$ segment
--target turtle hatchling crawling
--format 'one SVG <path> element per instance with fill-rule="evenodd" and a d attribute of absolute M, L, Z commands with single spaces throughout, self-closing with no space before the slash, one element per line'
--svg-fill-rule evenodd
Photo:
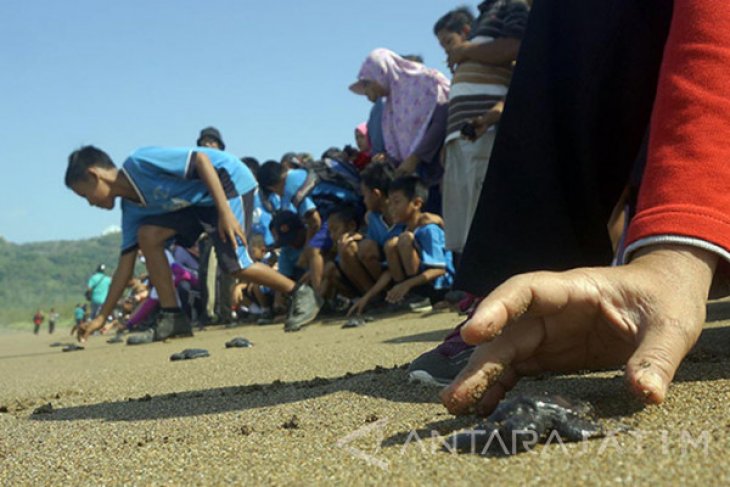
<path fill-rule="evenodd" d="M 604 436 L 604 429 L 595 419 L 593 409 L 589 403 L 571 400 L 558 395 L 522 394 L 502 401 L 484 423 L 464 432 L 455 433 L 445 442 L 454 450 L 464 453 L 469 452 L 492 456 L 510 455 L 533 448 L 538 442 L 557 443 L 574 442 Z"/>

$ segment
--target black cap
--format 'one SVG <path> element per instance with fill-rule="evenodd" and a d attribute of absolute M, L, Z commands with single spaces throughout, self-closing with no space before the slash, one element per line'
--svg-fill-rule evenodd
<path fill-rule="evenodd" d="M 277 246 L 290 246 L 295 243 L 300 232 L 305 229 L 305 225 L 296 213 L 289 211 L 281 211 L 275 215 L 270 224 L 270 228 L 277 237 Z"/>
<path fill-rule="evenodd" d="M 225 145 L 220 134 L 219 130 L 214 127 L 210 126 L 205 128 L 201 130 L 199 137 L 196 143 L 199 146 L 201 146 L 201 141 L 205 138 L 211 138 L 217 141 L 219 145 L 221 150 L 225 150 Z"/>

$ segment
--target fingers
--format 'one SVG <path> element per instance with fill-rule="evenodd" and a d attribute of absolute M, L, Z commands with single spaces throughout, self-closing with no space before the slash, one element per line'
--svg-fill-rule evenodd
<path fill-rule="evenodd" d="M 702 323 L 692 324 L 681 323 L 676 320 L 666 320 L 648 325 L 645 333 L 639 338 L 640 342 L 638 347 L 628 362 L 625 376 L 630 390 L 641 399 L 648 403 L 657 404 L 663 402 L 670 384 L 682 360 L 697 340 L 701 331 Z"/>
<path fill-rule="evenodd" d="M 489 414 L 499 401 L 517 382 L 520 376 L 526 373 L 539 373 L 542 369 L 536 358 L 536 354 L 546 335 L 544 327 L 540 320 L 529 319 L 511 323 L 502 334 L 476 348 L 467 365 L 452 383 L 440 393 L 440 398 L 451 414 L 464 414 L 476 411 L 480 414 Z"/>
<path fill-rule="evenodd" d="M 508 342 L 499 337 L 493 341 L 482 345 L 475 349 L 467 365 L 452 383 L 440 392 L 442 402 L 449 412 L 456 415 L 468 414 L 475 411 L 475 405 L 485 398 L 489 398 L 488 392 L 499 380 L 506 368 L 511 363 L 514 351 Z M 489 392 L 494 397 L 499 396 L 499 391 Z"/>
<path fill-rule="evenodd" d="M 475 345 L 492 339 L 495 335 L 499 334 L 508 323 L 521 317 L 529 311 L 529 316 L 536 317 L 545 316 L 560 311 L 568 302 L 571 293 L 579 292 L 584 285 L 580 280 L 580 276 L 567 277 L 563 274 L 544 272 L 538 272 L 516 276 L 510 279 L 490 293 L 479 305 L 470 320 L 462 327 L 461 336 L 469 344 Z"/>

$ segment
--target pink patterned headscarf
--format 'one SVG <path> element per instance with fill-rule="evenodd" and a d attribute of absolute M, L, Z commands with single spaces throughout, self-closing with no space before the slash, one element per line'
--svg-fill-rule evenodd
<path fill-rule="evenodd" d="M 392 157 L 400 161 L 411 155 L 417 147 L 425 133 L 437 104 L 448 102 L 450 82 L 441 72 L 418 63 L 406 60 L 389 50 L 380 48 L 371 52 L 362 65 L 357 79 L 375 81 L 389 90 L 382 116 L 382 130 L 386 151 Z"/>

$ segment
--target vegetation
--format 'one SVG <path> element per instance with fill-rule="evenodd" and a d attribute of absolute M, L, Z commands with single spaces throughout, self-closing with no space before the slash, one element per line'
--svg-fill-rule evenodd
<path fill-rule="evenodd" d="M 85 240 L 71 241 L 57 241 L 23 244 L 14 244 L 0 238 L 0 320 L 0 326 L 7 326 L 16 323 L 26 323 L 30 329 L 34 311 L 40 307 L 47 316 L 49 308 L 54 307 L 61 315 L 61 324 L 70 322 L 75 304 L 84 302 L 84 294 L 89 277 L 93 274 L 99 264 L 105 264 L 110 274 L 114 271 L 118 258 L 121 241 L 121 233 L 112 233 L 99 237 Z"/>

